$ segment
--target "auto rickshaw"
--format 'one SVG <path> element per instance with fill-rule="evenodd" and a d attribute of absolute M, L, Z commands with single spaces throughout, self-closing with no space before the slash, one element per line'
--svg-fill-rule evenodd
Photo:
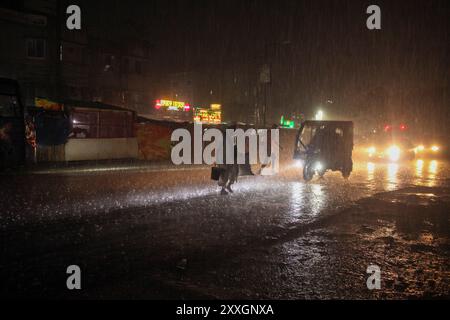
<path fill-rule="evenodd" d="M 316 173 L 322 178 L 327 170 L 340 171 L 344 178 L 348 178 L 353 170 L 352 154 L 353 148 L 353 122 L 349 121 L 305 121 L 301 126 L 297 134 L 294 152 L 294 159 L 299 160 L 303 162 L 303 176 L 305 181 L 310 181 Z"/>

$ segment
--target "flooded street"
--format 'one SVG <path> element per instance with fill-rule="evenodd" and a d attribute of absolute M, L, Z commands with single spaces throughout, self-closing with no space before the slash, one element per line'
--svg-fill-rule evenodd
<path fill-rule="evenodd" d="M 108 298 L 210 298 L 231 299 L 386 298 L 393 299 L 450 297 L 450 231 L 448 209 L 450 205 L 450 164 L 444 160 L 417 160 L 399 164 L 356 162 L 353 174 L 347 182 L 338 173 L 327 173 L 324 178 L 305 183 L 298 168 L 290 167 L 277 177 L 243 177 L 235 187 L 234 195 L 220 196 L 218 188 L 209 178 L 209 168 L 164 171 L 124 170 L 81 173 L 3 175 L 0 189 L 1 199 L 2 259 L 1 263 L 2 295 L 19 297 Z M 82 270 L 82 290 L 74 293 L 66 289 L 66 267 L 77 264 Z M 381 270 L 381 290 L 367 290 L 368 265 L 378 265 Z"/>

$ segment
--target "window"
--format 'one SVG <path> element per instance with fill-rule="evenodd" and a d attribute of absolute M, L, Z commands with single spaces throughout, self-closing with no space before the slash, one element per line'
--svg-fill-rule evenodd
<path fill-rule="evenodd" d="M 305 127 L 302 133 L 301 138 L 302 142 L 306 145 L 308 145 L 311 141 L 314 135 L 315 135 L 316 129 L 312 127 L 306 126 L 308 127 Z"/>
<path fill-rule="evenodd" d="M 26 44 L 27 56 L 28 58 L 37 59 L 45 59 L 46 55 L 46 40 L 44 39 L 27 39 Z"/>
<path fill-rule="evenodd" d="M 133 136 L 133 120 L 132 113 L 128 112 L 116 111 L 103 111 L 99 113 L 100 119 L 100 129 L 99 138 L 127 138 Z"/>
<path fill-rule="evenodd" d="M 73 113 L 72 120 L 73 129 L 72 130 L 72 134 L 74 138 L 97 138 L 98 134 L 98 112 L 91 112 L 87 111 L 85 112 L 77 111 Z"/>
<path fill-rule="evenodd" d="M 76 111 L 73 113 L 72 120 L 73 125 L 72 136 L 75 138 L 89 138 L 93 139 L 100 138 L 108 139 L 115 138 L 124 138 L 133 137 L 133 114 L 130 112 L 106 110 L 104 111 Z"/>

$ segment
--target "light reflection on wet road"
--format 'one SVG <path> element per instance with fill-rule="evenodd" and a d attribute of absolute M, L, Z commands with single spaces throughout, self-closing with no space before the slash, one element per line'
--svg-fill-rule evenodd
<path fill-rule="evenodd" d="M 85 265 L 108 265 L 116 275 L 131 272 L 142 277 L 148 269 L 167 280 L 172 274 L 166 275 L 162 270 L 185 256 L 190 260 L 193 279 L 201 282 L 202 276 L 197 271 L 218 269 L 213 261 L 221 261 L 231 254 L 245 252 L 238 260 L 228 260 L 239 270 L 244 269 L 241 281 L 253 279 L 248 273 L 248 266 L 242 264 L 245 259 L 256 259 L 253 255 L 247 256 L 246 251 L 271 250 L 274 257 L 287 265 L 281 268 L 287 273 L 298 264 L 297 258 L 308 262 L 302 263 L 303 273 L 311 272 L 311 278 L 303 281 L 318 280 L 314 269 L 325 268 L 321 263 L 329 258 L 317 243 L 323 243 L 323 235 L 308 234 L 307 239 L 301 238 L 312 228 L 327 227 L 327 221 L 335 218 L 336 213 L 356 204 L 361 200 L 380 193 L 414 186 L 449 188 L 450 166 L 445 160 L 417 160 L 399 164 L 356 162 L 353 174 L 347 182 L 337 173 L 327 173 L 324 179 L 315 178 L 311 183 L 302 182 L 300 170 L 287 170 L 277 177 L 242 177 L 231 196 L 219 196 L 217 187 L 209 179 L 209 170 L 182 172 L 121 172 L 75 175 L 46 175 L 2 177 L 1 227 L 5 232 L 5 242 L 15 242 L 14 246 L 2 248 L 11 263 L 6 268 L 18 268 L 45 255 L 48 265 L 42 272 L 54 272 L 59 263 L 74 259 Z M 315 292 L 299 292 L 300 288 L 295 287 L 292 296 L 273 291 L 265 293 L 266 297 L 317 297 Z M 58 263 L 51 259 L 61 251 L 65 252 Z M 382 227 L 386 234 L 395 229 L 387 225 Z M 126 267 L 116 264 L 126 258 Z M 91 280 L 101 287 L 102 282 L 96 278 Z M 108 288 L 112 292 L 121 295 L 117 288 Z M 361 209 L 356 212 L 362 215 L 368 208 Z M 268 268 L 272 268 L 272 260 L 268 260 Z M 328 256 L 336 258 L 333 250 Z M 281 242 L 281 248 L 272 245 Z M 324 287 L 322 293 L 332 289 Z M 312 247 L 306 252 L 302 247 Z M 226 291 L 218 296 L 226 297 Z M 222 273 L 230 273 L 229 268 Z M 359 232 L 354 230 L 349 235 Z"/>
<path fill-rule="evenodd" d="M 360 162 L 356 163 L 352 181 L 358 181 L 363 179 L 362 173 L 366 173 L 367 183 L 378 190 L 392 191 L 406 185 L 413 185 L 433 187 L 446 185 L 450 177 L 449 166 L 448 162 L 444 160 L 428 160 L 418 159 L 413 161 L 400 163 L 388 163 Z"/>
<path fill-rule="evenodd" d="M 40 219 L 53 219 L 67 215 L 81 216 L 85 214 L 110 212 L 118 209 L 135 208 L 158 205 L 166 205 L 175 202 L 182 206 L 183 201 L 194 201 L 205 197 L 214 199 L 218 199 L 218 190 L 214 183 L 209 180 L 209 169 L 185 172 L 131 172 L 76 175 L 36 175 L 31 177 L 23 176 L 2 178 L 3 182 L 0 188 L 4 200 L 1 205 L 3 223 L 26 221 L 34 217 Z M 316 179 L 309 183 L 303 183 L 299 169 L 286 171 L 279 177 L 243 177 L 235 187 L 236 191 L 228 200 L 221 199 L 218 203 L 226 202 L 230 205 L 242 198 L 257 199 L 262 204 L 269 198 L 280 197 L 292 204 L 293 216 L 303 210 L 318 213 L 327 206 L 342 206 L 349 202 L 376 192 L 391 191 L 405 186 L 416 185 L 432 187 L 447 185 L 450 177 L 448 162 L 440 160 L 418 160 L 408 163 L 395 164 L 364 162 L 356 162 L 353 174 L 347 182 L 337 173 L 327 173 L 323 180 Z M 214 201 L 210 201 L 212 211 L 214 208 Z M 15 221 L 3 220 L 9 218 Z M 283 209 L 290 210 L 289 206 Z"/>

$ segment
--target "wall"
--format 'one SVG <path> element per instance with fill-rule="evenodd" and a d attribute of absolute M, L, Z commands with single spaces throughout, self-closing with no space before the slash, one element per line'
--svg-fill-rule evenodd
<path fill-rule="evenodd" d="M 138 143 L 136 138 L 118 138 L 116 139 L 70 139 L 65 146 L 65 160 L 68 161 L 96 160 L 117 159 L 123 159 L 138 158 Z"/>
<path fill-rule="evenodd" d="M 171 144 L 170 140 L 173 130 L 179 127 L 184 127 L 180 124 L 166 123 L 155 123 L 136 124 L 135 128 L 139 149 L 139 159 L 143 160 L 158 161 L 169 161 L 171 154 Z M 295 140 L 298 129 L 280 129 L 279 133 L 280 143 L 280 165 L 290 165 L 293 159 Z M 192 138 L 193 137 L 192 126 L 185 127 L 190 130 Z"/>
<path fill-rule="evenodd" d="M 135 125 L 135 131 L 139 148 L 139 159 L 143 160 L 158 161 L 170 160 L 171 150 L 171 144 L 170 140 L 172 132 L 175 128 L 171 125 L 162 123 L 144 123 Z"/>

